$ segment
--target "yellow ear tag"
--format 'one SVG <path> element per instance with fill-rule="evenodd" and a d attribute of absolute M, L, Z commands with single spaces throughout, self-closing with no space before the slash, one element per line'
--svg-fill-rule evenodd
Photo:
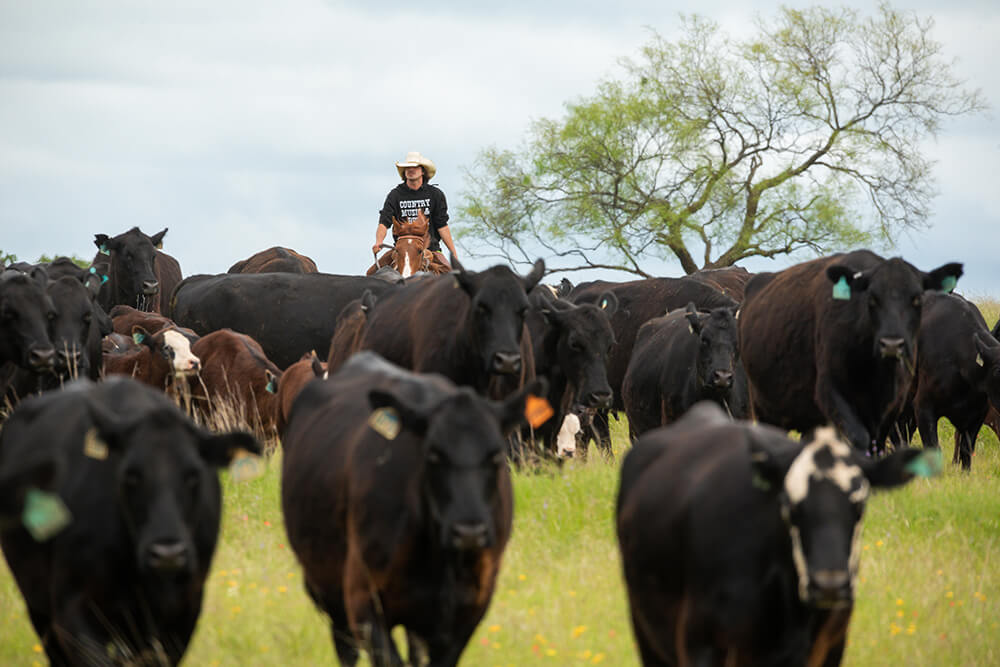
<path fill-rule="evenodd" d="M 537 428 L 543 424 L 554 415 L 554 411 L 549 403 L 544 397 L 540 397 L 529 394 L 526 398 L 524 413 L 525 417 L 532 428 Z"/>
<path fill-rule="evenodd" d="M 395 409 L 388 407 L 383 407 L 375 410 L 371 413 L 368 419 L 368 425 L 376 432 L 384 438 L 388 440 L 392 440 L 396 438 L 401 430 L 401 426 L 399 416 Z"/>
<path fill-rule="evenodd" d="M 108 445 L 98 437 L 96 428 L 91 428 L 86 432 L 83 451 L 86 456 L 98 460 L 105 460 L 108 456 Z"/>
<path fill-rule="evenodd" d="M 264 474 L 266 466 L 261 457 L 255 455 L 244 449 L 239 449 L 234 454 L 229 467 L 230 475 L 235 482 L 245 482 L 259 477 Z"/>
<path fill-rule="evenodd" d="M 31 488 L 26 491 L 22 520 L 25 527 L 34 539 L 39 542 L 45 541 L 59 532 L 71 522 L 71 514 L 60 497 L 56 494 L 45 492 L 35 488 Z"/>

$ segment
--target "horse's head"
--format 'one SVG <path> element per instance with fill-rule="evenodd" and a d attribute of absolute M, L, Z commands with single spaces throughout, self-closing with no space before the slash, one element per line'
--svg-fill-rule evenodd
<path fill-rule="evenodd" d="M 393 217 L 393 234 L 396 240 L 392 254 L 393 258 L 391 265 L 405 278 L 409 277 L 416 272 L 429 270 L 430 254 L 427 247 L 430 243 L 429 223 L 422 211 L 418 211 L 417 221 L 400 221 Z"/>

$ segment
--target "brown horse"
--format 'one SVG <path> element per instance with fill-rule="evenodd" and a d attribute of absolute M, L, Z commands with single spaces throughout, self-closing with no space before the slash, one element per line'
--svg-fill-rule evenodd
<path fill-rule="evenodd" d="M 418 211 L 417 221 L 400 221 L 393 217 L 393 236 L 396 244 L 390 248 L 390 252 L 385 254 L 366 272 L 370 276 L 383 266 L 390 266 L 406 278 L 420 271 L 441 274 L 449 272 L 451 268 L 440 252 L 435 252 L 428 249 L 430 239 L 429 222 L 422 211 Z"/>

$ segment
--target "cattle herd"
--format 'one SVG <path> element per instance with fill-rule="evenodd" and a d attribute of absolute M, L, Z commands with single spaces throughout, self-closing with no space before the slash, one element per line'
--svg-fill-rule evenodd
<path fill-rule="evenodd" d="M 616 526 L 635 639 L 643 664 L 840 664 L 854 599 L 863 509 L 871 489 L 896 487 L 937 469 L 937 421 L 946 416 L 956 427 L 954 462 L 968 471 L 983 422 L 996 429 L 1000 398 L 1000 324 L 991 329 L 976 306 L 953 292 L 963 266 L 949 263 L 928 272 L 863 250 L 806 261 L 776 273 L 752 274 L 739 267 L 707 270 L 683 277 L 546 286 L 541 259 L 523 276 L 504 265 L 470 272 L 456 260 L 448 274 L 348 276 L 320 273 L 312 260 L 286 248 L 272 248 L 233 265 L 226 274 L 183 276 L 178 262 L 160 249 L 167 229 L 150 237 L 136 228 L 115 236 L 95 235 L 98 252 L 88 269 L 62 258 L 46 264 L 12 264 L 0 276 L 0 386 L 5 406 L 0 434 L 0 545 L 51 664 L 175 664 L 181 660 L 197 622 L 221 521 L 220 467 L 235 471 L 280 447 L 282 508 L 288 541 L 303 568 L 306 593 L 329 618 L 335 651 L 342 664 L 354 665 L 364 650 L 376 665 L 402 664 L 390 630 L 403 625 L 413 664 L 455 665 L 489 605 L 514 520 L 511 467 L 597 451 L 612 459 L 609 418 L 627 416 L 631 445 L 621 464 Z M 224 408 L 252 433 L 211 421 Z M 908 447 L 917 430 L 924 448 Z"/>

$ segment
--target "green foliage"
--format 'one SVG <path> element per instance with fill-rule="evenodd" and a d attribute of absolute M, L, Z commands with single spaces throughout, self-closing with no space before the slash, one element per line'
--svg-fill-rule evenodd
<path fill-rule="evenodd" d="M 930 34 L 934 23 L 883 5 L 869 18 L 849 9 L 782 9 L 774 19 L 758 19 L 757 34 L 741 42 L 726 37 L 713 22 L 698 16 L 682 17 L 683 34 L 674 42 L 654 33 L 637 60 L 623 60 L 624 77 L 600 81 L 593 95 L 567 103 L 564 117 L 535 121 L 520 151 L 485 148 L 467 174 L 471 186 L 458 210 L 474 222 L 462 237 L 478 250 L 488 248 L 514 262 L 531 262 L 540 248 L 561 261 L 552 263 L 555 270 L 609 267 L 644 275 L 642 259 L 678 259 L 685 271 L 729 265 L 752 256 L 770 257 L 805 250 L 821 253 L 863 245 L 890 246 L 900 230 L 924 225 L 934 188 L 930 161 L 922 154 L 920 142 L 936 133 L 945 117 L 981 111 L 987 106 L 979 91 L 966 91 Z"/>
<path fill-rule="evenodd" d="M 12 253 L 8 253 L 1 249 L 0 250 L 0 267 L 2 267 L 14 263 L 18 261 L 17 255 Z"/>
<path fill-rule="evenodd" d="M 68 257 L 72 262 L 81 268 L 85 269 L 91 267 L 91 260 L 82 258 L 74 254 L 74 255 Z M 37 259 L 36 263 L 50 263 L 59 257 L 67 257 L 64 255 L 56 255 L 52 257 L 44 254 Z"/>

